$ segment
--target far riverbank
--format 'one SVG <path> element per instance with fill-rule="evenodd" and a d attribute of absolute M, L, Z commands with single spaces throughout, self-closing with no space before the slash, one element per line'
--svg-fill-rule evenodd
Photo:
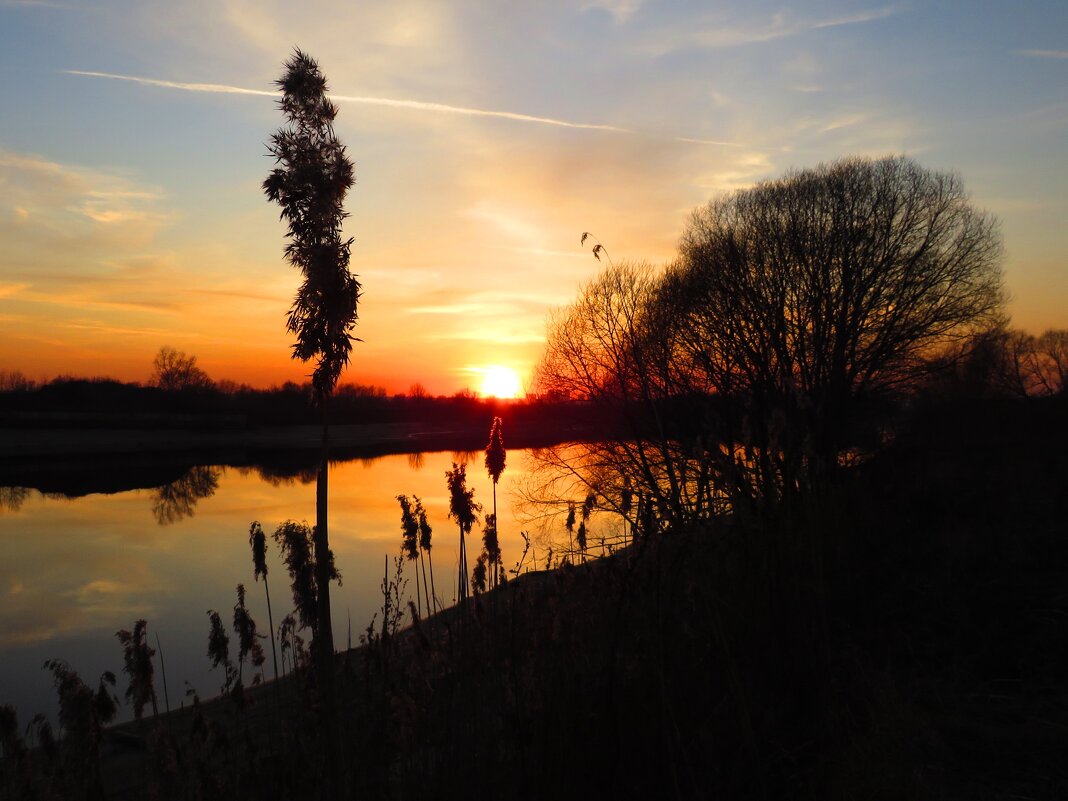
<path fill-rule="evenodd" d="M 182 428 L 0 428 L 0 487 L 23 487 L 72 496 L 159 486 L 175 481 L 195 465 L 267 467 L 275 475 L 299 475 L 315 468 L 321 457 L 321 426 L 296 425 L 247 428 L 198 427 Z M 482 450 L 487 443 L 489 424 L 444 426 L 409 422 L 336 425 L 330 428 L 330 461 L 372 458 L 393 454 L 413 454 L 442 451 L 469 452 Z M 554 426 L 541 422 L 508 426 L 505 422 L 506 446 L 510 449 L 545 447 L 567 441 L 588 439 L 595 434 L 588 426 L 559 424 Z"/>

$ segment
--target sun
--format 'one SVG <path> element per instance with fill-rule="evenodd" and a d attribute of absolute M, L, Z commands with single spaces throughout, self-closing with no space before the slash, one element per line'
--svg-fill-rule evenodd
<path fill-rule="evenodd" d="M 520 376 L 513 368 L 497 365 L 491 365 L 477 369 L 481 376 L 480 394 L 485 397 L 495 397 L 503 399 L 511 399 L 516 398 L 523 394 Z"/>

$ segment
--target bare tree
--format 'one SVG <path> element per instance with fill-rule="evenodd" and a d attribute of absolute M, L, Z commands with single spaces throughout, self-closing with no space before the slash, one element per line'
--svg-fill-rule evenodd
<path fill-rule="evenodd" d="M 660 298 L 664 276 L 648 264 L 614 263 L 581 289 L 577 301 L 551 318 L 546 350 L 534 376 L 540 392 L 595 407 L 607 432 L 596 441 L 553 446 L 535 452 L 543 469 L 537 472 L 539 481 L 526 494 L 562 502 L 561 509 L 577 498 L 579 503 L 592 491 L 605 507 L 629 515 L 633 509 L 622 509 L 625 491 L 641 490 L 667 516 L 677 520 L 708 510 L 710 478 L 703 449 L 683 426 L 694 428 L 687 415 L 679 414 L 677 348 L 673 348 L 670 336 L 677 328 L 657 318 L 668 313 Z"/>
<path fill-rule="evenodd" d="M 923 366 L 922 356 L 947 340 L 997 322 L 1002 308 L 1001 243 L 995 218 L 973 208 L 958 176 L 927 171 L 906 157 L 876 160 L 850 159 L 797 172 L 731 195 L 696 211 L 681 241 L 681 261 L 669 272 L 669 306 L 688 334 L 683 343 L 689 357 L 707 371 L 712 386 L 698 387 L 746 397 L 753 439 L 760 447 L 784 449 L 789 475 L 805 465 L 819 471 L 834 469 L 842 435 L 857 398 L 906 382 Z"/>
<path fill-rule="evenodd" d="M 1065 393 L 1068 388 L 1068 329 L 1049 329 L 1033 340 L 1033 355 L 1030 365 L 1030 386 L 1032 395 L 1055 395 Z"/>
<path fill-rule="evenodd" d="M 212 387 L 213 383 L 206 373 L 196 363 L 196 357 L 164 345 L 159 351 L 153 361 L 153 371 L 150 381 L 151 385 L 170 391 L 206 389 Z"/>
<path fill-rule="evenodd" d="M 973 361 L 986 360 L 985 369 L 993 373 L 985 378 L 990 389 L 1021 398 L 1051 396 L 1064 392 L 1068 381 L 1068 331 L 1051 329 L 1036 337 L 1028 332 L 1012 329 L 1000 329 L 987 333 L 969 346 L 974 353 L 969 354 Z"/>
<path fill-rule="evenodd" d="M 600 445 L 578 449 L 578 457 L 557 450 L 558 467 L 604 499 L 618 498 L 627 480 L 667 522 L 768 500 L 774 504 L 833 473 L 859 403 L 910 382 L 925 366 L 924 356 L 952 340 L 999 323 L 1003 300 L 1000 265 L 1001 245 L 996 219 L 972 206 L 958 176 L 928 171 L 908 158 L 852 159 L 804 170 L 733 193 L 696 211 L 681 239 L 679 259 L 660 274 L 646 267 L 614 264 L 582 291 L 577 302 L 551 322 L 547 351 L 537 375 L 540 390 L 589 401 L 611 412 L 620 435 Z"/>

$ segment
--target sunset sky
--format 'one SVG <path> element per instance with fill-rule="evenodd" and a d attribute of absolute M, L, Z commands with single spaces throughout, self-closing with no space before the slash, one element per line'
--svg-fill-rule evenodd
<path fill-rule="evenodd" d="M 645 2 L 637 0 L 578 2 L 354 2 L 255 0 L 0 0 L 0 367 L 41 379 L 65 373 L 147 381 L 153 356 L 163 344 L 194 354 L 211 377 L 261 385 L 303 379 L 310 369 L 290 359 L 284 316 L 300 277 L 282 259 L 284 228 L 259 187 L 271 165 L 264 142 L 282 122 L 271 85 L 295 45 L 319 60 L 340 110 L 335 129 L 357 165 L 347 230 L 355 239 L 352 266 L 364 284 L 354 362 L 341 381 L 380 384 L 399 392 L 419 380 L 434 394 L 479 387 L 491 368 L 511 368 L 525 380 L 541 352 L 547 311 L 568 302 L 599 266 L 578 238 L 591 230 L 615 259 L 668 261 L 692 208 L 722 193 L 800 167 L 852 154 L 908 153 L 929 168 L 959 171 L 975 202 L 1001 217 L 1013 324 L 1033 331 L 1068 326 L 1068 8 L 1067 2 Z"/>

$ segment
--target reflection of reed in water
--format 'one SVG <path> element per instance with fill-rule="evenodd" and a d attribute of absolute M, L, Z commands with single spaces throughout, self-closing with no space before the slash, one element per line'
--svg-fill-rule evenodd
<path fill-rule="evenodd" d="M 421 452 L 416 452 L 407 454 L 407 462 L 410 469 L 414 471 L 422 469 L 425 462 L 425 455 Z"/>
<path fill-rule="evenodd" d="M 206 466 L 194 466 L 181 477 L 175 481 L 160 487 L 155 491 L 152 510 L 154 516 L 159 525 L 167 525 L 192 516 L 199 500 L 213 496 L 218 487 L 218 480 L 221 472 L 218 468 Z"/>
<path fill-rule="evenodd" d="M 28 497 L 31 489 L 23 487 L 0 487 L 0 511 L 5 511 L 18 512 Z"/>

